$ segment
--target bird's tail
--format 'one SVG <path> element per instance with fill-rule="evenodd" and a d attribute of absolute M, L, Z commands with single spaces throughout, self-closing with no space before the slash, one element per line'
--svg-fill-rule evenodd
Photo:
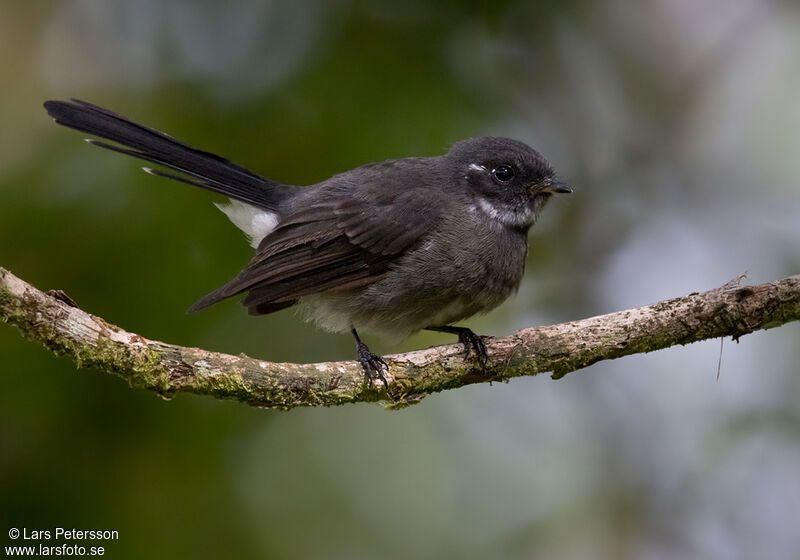
<path fill-rule="evenodd" d="M 291 188 L 255 174 L 244 168 L 214 154 L 193 148 L 161 132 L 134 122 L 111 111 L 83 101 L 74 100 L 70 102 L 58 101 L 45 101 L 44 107 L 56 123 L 117 143 L 111 144 L 92 139 L 86 139 L 91 144 L 132 156 L 177 171 L 180 175 L 145 167 L 148 173 L 169 178 L 210 190 L 269 211 L 274 211 L 281 200 L 288 195 Z"/>

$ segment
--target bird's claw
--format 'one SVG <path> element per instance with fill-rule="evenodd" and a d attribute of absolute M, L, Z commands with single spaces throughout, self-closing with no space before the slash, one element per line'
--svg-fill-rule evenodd
<path fill-rule="evenodd" d="M 463 330 L 460 330 L 458 334 L 459 342 L 463 344 L 465 349 L 465 357 L 469 357 L 470 352 L 474 350 L 477 358 L 482 368 L 485 368 L 488 361 L 488 351 L 482 337 L 469 329 L 464 328 Z"/>
<path fill-rule="evenodd" d="M 365 375 L 365 379 L 372 388 L 376 379 L 380 379 L 383 383 L 384 387 L 388 389 L 389 385 L 386 375 L 389 369 L 387 362 L 381 357 L 371 352 L 367 346 L 356 337 L 358 360 L 364 369 Z"/>

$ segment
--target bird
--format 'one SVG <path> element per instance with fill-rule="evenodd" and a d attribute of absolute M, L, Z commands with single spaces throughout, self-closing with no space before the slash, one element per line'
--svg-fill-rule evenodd
<path fill-rule="evenodd" d="M 402 339 L 422 329 L 456 334 L 468 357 L 473 351 L 481 367 L 485 367 L 489 356 L 483 339 L 468 328 L 452 324 L 493 309 L 517 291 L 523 277 L 528 248 L 527 233 L 553 194 L 572 192 L 540 153 L 519 140 L 501 137 L 472 137 L 457 142 L 443 155 L 394 159 L 363 165 L 308 186 L 284 184 L 252 172 L 213 153 L 197 149 L 166 134 L 94 104 L 74 99 L 45 101 L 44 108 L 58 124 L 98 137 L 85 140 L 90 144 L 143 160 L 157 167 L 142 167 L 147 173 L 193 185 L 228 197 L 230 202 L 216 204 L 240 230 L 246 233 L 255 251 L 249 262 L 228 282 L 197 300 L 187 312 L 199 311 L 230 297 L 245 294 L 242 303 L 251 315 L 265 315 L 297 304 L 307 320 L 330 332 L 351 332 L 355 339 L 358 358 L 370 387 L 380 380 L 388 390 L 389 365 L 360 339 L 359 331 Z"/>

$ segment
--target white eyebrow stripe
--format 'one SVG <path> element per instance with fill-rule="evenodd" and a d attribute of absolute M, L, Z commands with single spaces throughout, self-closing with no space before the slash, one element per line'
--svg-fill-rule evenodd
<path fill-rule="evenodd" d="M 476 163 L 471 163 L 469 166 L 470 169 L 477 171 L 487 171 L 486 167 L 482 165 L 474 164 Z"/>

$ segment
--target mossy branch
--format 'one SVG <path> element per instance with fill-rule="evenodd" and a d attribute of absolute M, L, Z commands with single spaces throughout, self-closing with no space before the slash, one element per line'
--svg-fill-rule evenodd
<path fill-rule="evenodd" d="M 800 274 L 760 286 L 739 286 L 738 281 L 708 292 L 692 294 L 642 307 L 566 323 L 526 329 L 504 338 L 487 338 L 490 360 L 485 370 L 463 355 L 463 346 L 449 345 L 385 357 L 390 367 L 390 387 L 366 385 L 360 364 L 354 361 L 303 364 L 267 362 L 243 355 L 236 356 L 168 344 L 125 331 L 80 309 L 61 291 L 42 292 L 0 267 L 0 320 L 16 325 L 24 336 L 59 354 L 69 355 L 79 367 L 100 369 L 127 379 L 132 386 L 147 388 L 165 396 L 182 391 L 238 400 L 255 406 L 286 409 L 298 406 L 326 406 L 352 402 L 387 401 L 392 408 L 414 403 L 430 393 L 471 384 L 549 372 L 556 378 L 595 362 L 728 335 L 736 339 L 755 330 L 767 329 L 800 319 Z"/>

